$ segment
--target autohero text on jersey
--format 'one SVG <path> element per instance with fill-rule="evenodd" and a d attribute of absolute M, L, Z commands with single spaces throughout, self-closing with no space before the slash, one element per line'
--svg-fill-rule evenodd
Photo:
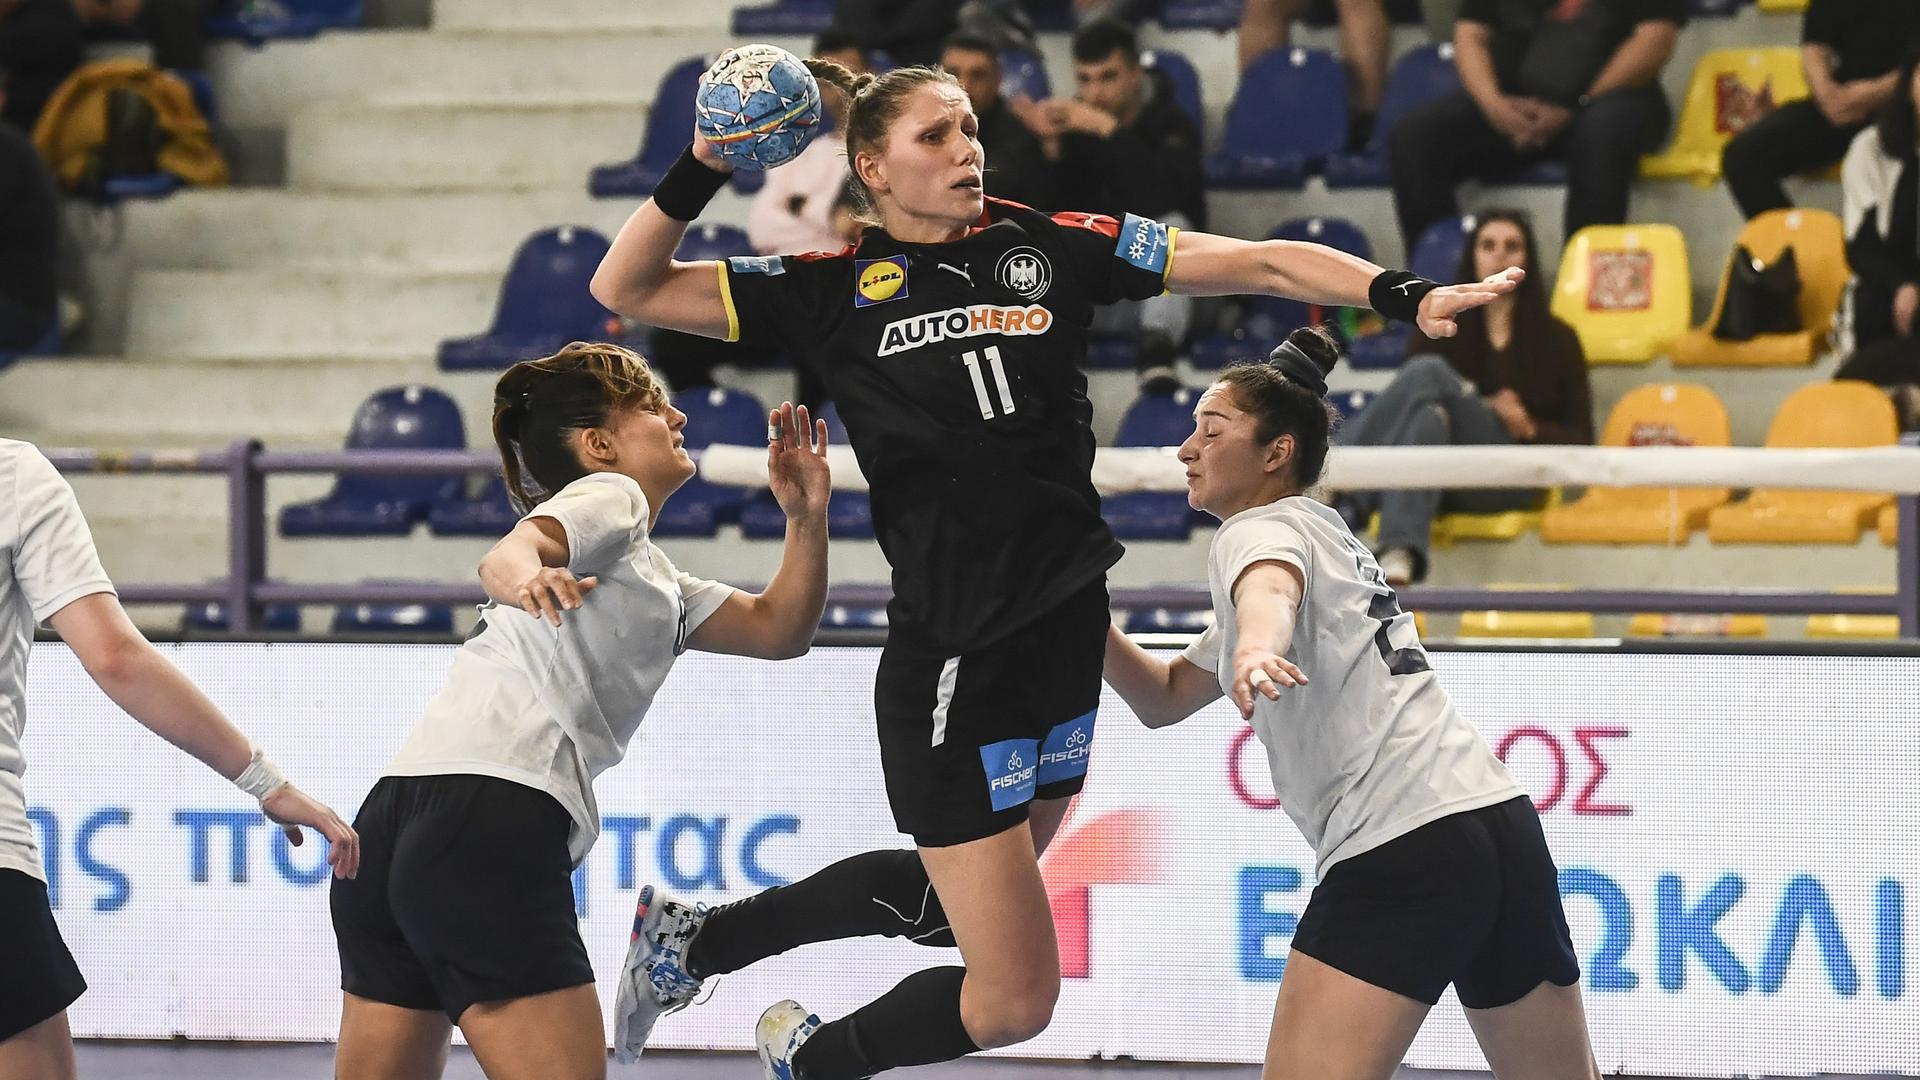
<path fill-rule="evenodd" d="M 1043 306 L 1009 307 L 989 305 L 972 305 L 919 315 L 889 323 L 883 329 L 877 355 L 883 357 L 944 341 L 993 334 L 1008 336 L 1044 335 L 1051 327 L 1054 315 Z"/>

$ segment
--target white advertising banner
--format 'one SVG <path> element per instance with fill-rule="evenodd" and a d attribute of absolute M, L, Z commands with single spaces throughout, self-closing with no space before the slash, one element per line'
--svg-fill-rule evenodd
<path fill-rule="evenodd" d="M 1444 684 L 1541 808 L 1582 962 L 1588 1013 L 1602 1070 L 1667 1075 L 1920 1072 L 1920 658 L 1446 652 L 1433 657 Z M 117 712 L 60 645 L 36 646 L 29 670 L 26 786 L 60 923 L 92 987 L 70 1012 L 80 1036 L 324 1040 L 336 1034 L 340 994 L 320 849 L 290 847 L 242 795 Z M 1015 1052 L 1027 1056 L 1259 1062 L 1292 929 L 1313 888 L 1312 855 L 1273 800 L 1260 746 L 1225 702 L 1168 730 L 1146 731 L 1111 694 L 1102 705 L 1087 788 L 1045 862 L 1067 977 L 1053 1027 Z M 783 664 L 688 654 L 673 673 L 626 760 L 598 783 L 604 833 L 576 878 L 583 932 L 609 1005 L 639 886 L 654 881 L 694 901 L 723 903 L 874 847 L 906 847 L 886 808 L 871 723 L 873 648 L 824 648 Z M 347 814 L 357 806 L 440 681 L 452 652 L 445 646 L 199 644 L 162 647 L 306 788 Z M 662 1021 L 655 1046 L 747 1049 L 759 1011 L 786 996 L 831 1019 L 861 1005 L 918 967 L 956 962 L 956 953 L 873 938 L 809 946 L 720 980 L 708 1001 Z M 1421 1068 L 1485 1068 L 1451 995 L 1430 1019 L 1407 1059 Z"/>

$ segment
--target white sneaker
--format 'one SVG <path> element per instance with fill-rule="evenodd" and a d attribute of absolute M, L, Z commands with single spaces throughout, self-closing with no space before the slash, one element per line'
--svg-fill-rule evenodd
<path fill-rule="evenodd" d="M 1377 561 L 1389 586 L 1395 589 L 1405 588 L 1411 583 L 1414 573 L 1414 561 L 1412 553 L 1408 549 L 1395 547 L 1381 552 Z"/>
<path fill-rule="evenodd" d="M 793 1059 L 799 1049 L 821 1024 L 820 1019 L 792 1000 L 785 1000 L 768 1007 L 756 1025 L 756 1041 L 767 1080 L 794 1080 Z"/>
<path fill-rule="evenodd" d="M 709 912 L 705 906 L 686 905 L 648 884 L 639 895 L 629 950 L 624 964 L 616 1002 L 614 1039 L 617 1059 L 626 1064 L 638 1059 L 657 1020 L 694 1002 L 704 982 L 688 974 L 682 966 L 686 948 L 702 928 Z"/>

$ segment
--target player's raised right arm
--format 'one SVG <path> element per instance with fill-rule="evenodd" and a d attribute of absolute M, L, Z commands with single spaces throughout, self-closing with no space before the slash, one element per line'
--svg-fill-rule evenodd
<path fill-rule="evenodd" d="M 674 165 L 651 197 L 636 210 L 619 232 L 591 282 L 591 294 L 610 310 L 646 324 L 714 338 L 728 338 L 730 327 L 718 270 L 713 261 L 680 262 L 671 258 L 692 218 L 730 172 L 696 132 L 691 152 Z M 686 214 L 692 211 L 684 221 L 668 211 Z"/>

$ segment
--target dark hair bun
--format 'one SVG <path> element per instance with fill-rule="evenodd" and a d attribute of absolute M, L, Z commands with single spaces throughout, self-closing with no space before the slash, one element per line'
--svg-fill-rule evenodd
<path fill-rule="evenodd" d="M 1307 326 L 1294 330 L 1283 343 L 1272 351 L 1268 362 L 1290 380 L 1324 399 L 1327 393 L 1327 377 L 1339 360 L 1338 346 L 1328 331 L 1319 326 Z"/>

